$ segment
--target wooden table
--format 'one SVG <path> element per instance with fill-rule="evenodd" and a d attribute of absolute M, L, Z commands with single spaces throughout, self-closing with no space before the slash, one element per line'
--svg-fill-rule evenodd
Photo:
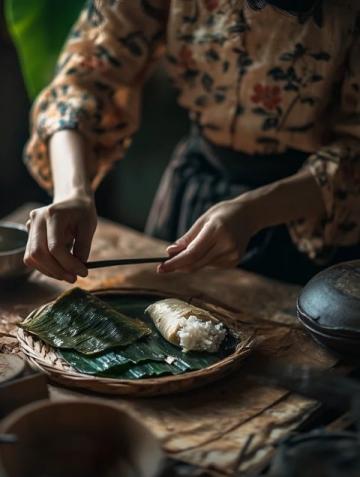
<path fill-rule="evenodd" d="M 317 403 L 283 390 L 258 384 L 247 378 L 241 370 L 232 376 L 215 385 L 179 396 L 141 399 L 116 398 L 118 404 L 143 421 L 158 437 L 169 455 L 207 470 L 215 470 L 217 475 L 233 475 L 250 470 L 255 472 L 268 462 L 277 442 L 306 419 L 317 407 Z M 153 266 L 121 267 L 92 271 L 87 279 L 79 279 L 77 285 L 87 289 L 115 287 L 139 288 L 176 293 L 180 290 L 188 295 L 200 297 L 223 306 L 241 317 L 257 330 L 263 354 L 295 364 L 307 364 L 324 369 L 332 367 L 335 363 L 335 359 L 315 344 L 302 330 L 296 321 L 295 304 L 299 288 L 270 280 L 239 270 L 205 270 L 194 274 L 156 275 Z M 64 285 L 35 272 L 24 286 L 0 291 L 0 351 L 19 352 L 15 335 L 16 323 L 31 310 L 64 289 Z M 101 220 L 95 236 L 91 259 L 103 259 L 117 256 L 162 255 L 165 247 L 164 243 L 109 221 Z M 51 399 L 69 399 L 82 394 L 50 385 Z M 26 205 L 9 218 L 19 222 L 24 222 L 32 206 Z M 251 445 L 248 436 L 252 436 Z"/>

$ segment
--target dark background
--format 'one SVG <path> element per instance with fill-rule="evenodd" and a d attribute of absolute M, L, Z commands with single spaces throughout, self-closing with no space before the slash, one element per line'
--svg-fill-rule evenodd
<path fill-rule="evenodd" d="M 144 94 L 142 124 L 125 159 L 121 161 L 102 184 L 97 193 L 97 205 L 99 214 L 143 231 L 143 229 L 150 206 L 162 173 L 176 144 L 187 133 L 188 125 L 187 114 L 176 105 L 175 93 L 172 89 L 163 68 L 161 64 L 146 86 Z M 0 219 L 24 202 L 32 201 L 49 202 L 50 198 L 31 178 L 22 162 L 22 151 L 28 136 L 28 119 L 30 104 L 22 77 L 15 49 L 6 30 L 3 14 L 3 2 L 0 0 L 0 172 Z"/>

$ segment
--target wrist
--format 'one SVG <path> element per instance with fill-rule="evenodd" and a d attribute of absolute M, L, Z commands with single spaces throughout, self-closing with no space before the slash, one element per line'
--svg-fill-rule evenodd
<path fill-rule="evenodd" d="M 316 216 L 320 216 L 324 214 L 324 206 L 320 190 L 314 178 L 310 172 L 305 169 L 295 174 L 284 179 L 269 184 L 254 190 L 244 193 L 235 200 L 242 203 L 242 207 L 246 210 L 251 225 L 255 232 L 260 231 L 261 229 L 282 224 L 287 224 L 295 220 L 301 219 L 305 219 Z"/>
<path fill-rule="evenodd" d="M 242 219 L 245 219 L 253 235 L 265 228 L 276 225 L 283 222 L 282 217 L 282 207 L 285 190 L 280 182 L 274 182 L 274 183 L 249 191 L 234 199 L 240 209 Z"/>
<path fill-rule="evenodd" d="M 61 188 L 60 190 L 55 188 L 54 193 L 53 202 L 60 202 L 68 200 L 76 200 L 74 199 L 86 201 L 93 203 L 94 201 L 94 194 L 90 186 L 90 185 L 85 184 L 81 186 L 74 186 L 66 188 Z"/>
<path fill-rule="evenodd" d="M 236 228 L 241 224 L 243 229 L 244 227 L 249 235 L 254 235 L 262 228 L 260 222 L 257 212 L 257 208 L 255 203 L 252 199 L 248 198 L 247 193 L 235 198 L 227 200 L 219 204 L 225 206 L 224 212 L 226 216 L 230 221 L 229 223 Z"/>

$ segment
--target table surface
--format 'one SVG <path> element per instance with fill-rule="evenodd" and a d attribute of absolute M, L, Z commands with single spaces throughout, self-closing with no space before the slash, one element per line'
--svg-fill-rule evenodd
<path fill-rule="evenodd" d="M 140 419 L 156 434 L 168 454 L 186 462 L 214 471 L 219 475 L 232 475 L 236 472 L 255 471 L 263 467 L 271 455 L 277 442 L 306 419 L 316 409 L 317 403 L 281 389 L 262 385 L 250 380 L 240 370 L 230 377 L 214 385 L 178 396 L 140 399 L 121 398 L 111 399 Z M 140 265 L 93 270 L 86 279 L 79 279 L 77 285 L 87 289 L 118 287 L 147 289 L 199 297 L 227 308 L 232 313 L 237 314 L 254 327 L 261 338 L 261 352 L 271 359 L 275 358 L 294 364 L 309 365 L 325 369 L 335 365 L 335 358 L 316 345 L 303 331 L 296 321 L 295 305 L 298 287 L 276 282 L 238 269 L 230 270 L 207 269 L 193 274 L 156 275 L 154 265 Z M 29 312 L 66 288 L 63 284 L 35 272 L 27 282 L 15 289 L 0 290 L 0 352 L 20 352 L 15 336 L 17 323 Z M 102 259 L 120 257 L 163 255 L 166 244 L 123 226 L 101 219 L 93 243 L 91 259 Z M 50 385 L 51 399 L 66 399 L 84 396 L 77 392 Z M 27 204 L 7 218 L 18 222 L 25 222 L 32 205 Z"/>

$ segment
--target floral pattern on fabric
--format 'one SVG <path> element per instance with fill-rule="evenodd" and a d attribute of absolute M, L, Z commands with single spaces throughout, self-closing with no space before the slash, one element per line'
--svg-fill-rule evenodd
<path fill-rule="evenodd" d="M 142 86 L 163 45 L 168 3 L 162 0 L 99 0 L 88 2 L 72 30 L 58 63 L 56 74 L 52 83 L 40 95 L 32 109 L 32 134 L 26 150 L 26 159 L 35 178 L 46 188 L 51 188 L 51 173 L 48 155 L 47 141 L 54 132 L 64 129 L 78 129 L 90 147 L 95 162 L 90 169 L 94 171 L 94 186 L 98 183 L 116 160 L 122 158 L 139 123 L 140 99 Z"/>
<path fill-rule="evenodd" d="M 38 98 L 32 111 L 32 134 L 26 149 L 26 157 L 31 171 L 42 185 L 51 190 L 51 174 L 48 155 L 48 140 L 54 132 L 63 129 L 78 129 L 83 135 L 91 150 L 94 184 L 98 183 L 114 162 L 123 156 L 138 125 L 142 86 L 154 64 L 165 50 L 169 73 L 179 92 L 179 103 L 187 109 L 205 137 L 216 144 L 251 154 L 270 154 L 275 157 L 290 148 L 310 153 L 306 167 L 313 173 L 322 191 L 327 215 L 316 222 L 305 220 L 290 225 L 291 235 L 300 248 L 315 260 L 334 246 L 360 242 L 360 105 L 359 6 L 355 0 L 328 0 L 324 9 L 319 1 L 313 14 L 299 19 L 263 1 L 259 9 L 252 8 L 250 0 L 94 0 L 89 2 L 75 25 L 63 50 L 54 79 Z"/>
<path fill-rule="evenodd" d="M 251 98 L 254 103 L 259 104 L 263 106 L 269 110 L 273 110 L 281 104 L 281 93 L 280 95 L 281 90 L 278 86 L 274 86 L 264 85 L 257 83 L 254 87 L 254 93 Z"/>

